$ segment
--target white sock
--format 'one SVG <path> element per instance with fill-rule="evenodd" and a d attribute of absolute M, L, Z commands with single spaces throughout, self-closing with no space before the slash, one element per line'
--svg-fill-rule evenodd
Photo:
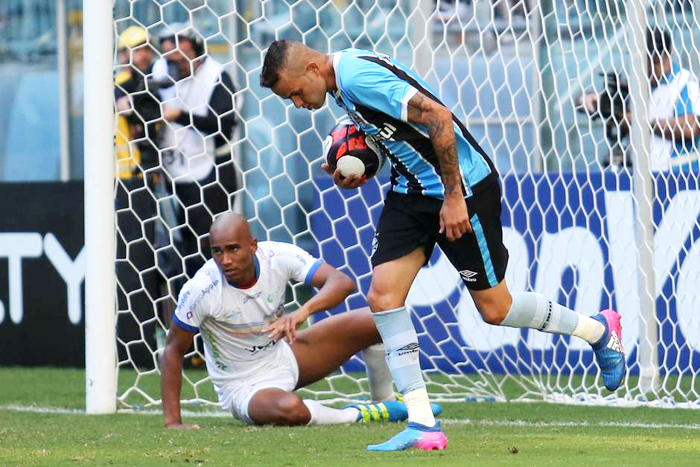
<path fill-rule="evenodd" d="M 580 337 L 592 345 L 598 343 L 602 337 L 605 331 L 604 325 L 598 321 L 591 318 L 591 317 L 579 314 L 579 321 L 572 334 L 574 336 Z"/>
<path fill-rule="evenodd" d="M 303 402 L 307 407 L 311 415 L 311 418 L 308 424 L 313 425 L 347 424 L 356 422 L 358 419 L 360 411 L 355 408 L 338 409 L 326 406 L 314 400 L 304 399 Z"/>
<path fill-rule="evenodd" d="M 428 427 L 434 426 L 436 422 L 431 408 L 427 391 L 425 387 L 423 387 L 407 393 L 403 395 L 404 402 L 408 411 L 408 421 L 419 423 Z"/>
<path fill-rule="evenodd" d="M 408 422 L 416 422 L 431 427 L 435 424 L 420 366 L 418 339 L 410 315 L 405 306 L 396 309 L 373 313 L 373 317 L 386 349 L 386 361 L 397 388 L 403 396 L 408 412 Z"/>
<path fill-rule="evenodd" d="M 381 402 L 395 399 L 392 377 L 385 358 L 385 346 L 381 343 L 373 345 L 362 350 L 362 356 L 366 365 L 370 391 L 370 395 L 372 402 Z"/>
<path fill-rule="evenodd" d="M 583 315 L 549 300 L 541 294 L 533 292 L 512 293 L 513 302 L 509 311 L 501 325 L 511 327 L 536 329 L 544 332 L 567 335 L 573 335 L 582 338 L 592 344 L 597 342 L 603 334 L 605 329 L 603 324 L 587 316 Z"/>

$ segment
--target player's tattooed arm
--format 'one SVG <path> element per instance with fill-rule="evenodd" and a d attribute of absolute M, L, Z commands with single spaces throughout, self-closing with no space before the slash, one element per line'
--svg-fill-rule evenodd
<path fill-rule="evenodd" d="M 459 166 L 456 142 L 451 111 L 442 105 L 421 93 L 417 92 L 408 102 L 407 115 L 409 122 L 422 124 L 427 128 L 430 139 L 440 165 L 442 179 L 445 191 L 445 196 L 440 213 L 440 233 L 444 233 L 450 242 L 459 238 L 466 232 L 472 232 L 468 211 L 462 188 L 462 179 Z"/>
<path fill-rule="evenodd" d="M 462 197 L 461 184 L 461 178 L 456 147 L 456 141 L 452 121 L 452 114 L 448 109 L 418 91 L 407 103 L 407 115 L 410 122 L 423 124 L 428 129 L 428 133 L 440 165 L 446 195 L 458 194 Z"/>

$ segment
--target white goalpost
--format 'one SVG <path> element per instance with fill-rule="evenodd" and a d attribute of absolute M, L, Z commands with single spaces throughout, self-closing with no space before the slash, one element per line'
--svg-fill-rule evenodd
<path fill-rule="evenodd" d="M 343 112 L 332 103 L 312 113 L 294 108 L 257 84 L 265 50 L 273 39 L 297 39 L 326 53 L 349 47 L 372 49 L 392 56 L 421 74 L 495 162 L 502 180 L 504 241 L 511 254 L 506 279 L 512 291 L 533 290 L 589 316 L 609 307 L 621 312 L 628 373 L 624 386 L 612 395 L 604 389 L 589 346 L 579 340 L 483 323 L 458 275 L 438 248 L 411 288 L 407 303 L 419 336 L 422 366 L 432 399 L 440 401 L 540 401 L 579 404 L 700 408 L 700 273 L 700 186 L 697 168 L 659 170 L 649 162 L 656 136 L 652 133 L 650 105 L 657 105 L 647 72 L 647 28 L 667 30 L 673 39 L 672 59 L 678 67 L 700 75 L 700 22 L 695 2 L 551 0 L 454 0 L 302 0 L 282 2 L 243 0 L 115 0 L 111 2 L 84 2 L 86 317 L 86 406 L 89 414 L 160 406 L 159 358 L 179 287 L 192 271 L 187 265 L 205 260 L 206 250 L 185 251 L 182 236 L 195 235 L 195 216 L 216 214 L 205 200 L 190 206 L 180 199 L 164 162 L 170 151 L 152 130 L 135 138 L 125 124 L 130 111 L 115 109 L 115 81 L 134 64 L 129 45 L 124 56 L 117 53 L 118 36 L 130 26 L 142 28 L 158 61 L 161 33 L 169 27 L 190 27 L 202 38 L 207 57 L 220 63 L 233 79 L 236 127 L 216 156 L 216 177 L 194 184 L 202 199 L 212 187 L 228 193 L 228 207 L 246 215 L 258 239 L 293 242 L 352 276 L 359 288 L 337 312 L 365 306 L 370 277 L 371 240 L 389 181 L 387 168 L 359 190 L 340 191 L 320 169 L 322 140 Z M 304 390 L 306 396 L 324 400 L 354 400 L 369 394 L 362 360 L 357 356 L 324 381 Z M 188 358 L 183 380 L 183 405 L 213 405 L 218 401 L 201 363 L 203 348 L 198 338 Z M 612 103 L 607 112 L 583 112 L 579 96 L 584 90 Z M 313 293 L 301 284 L 288 290 L 287 310 L 294 310 Z M 662 143 L 697 160 L 698 141 L 671 139 Z M 158 160 L 150 166 L 139 156 L 145 142 L 157 146 Z M 224 169 L 235 171 L 235 189 L 224 178 Z M 161 101 L 159 86 L 140 90 Z M 617 115 L 630 112 L 629 130 Z M 198 132 L 203 142 L 221 133 Z"/>
<path fill-rule="evenodd" d="M 86 381 L 86 413 L 110 413 L 116 410 L 117 377 L 116 364 L 116 279 L 114 263 L 115 244 L 114 187 L 115 166 L 114 162 L 113 63 L 113 16 L 110 2 L 85 2 L 83 27 L 85 72 L 84 77 L 84 102 L 85 128 L 84 132 L 85 158 L 85 235 L 86 261 L 85 291 Z"/>

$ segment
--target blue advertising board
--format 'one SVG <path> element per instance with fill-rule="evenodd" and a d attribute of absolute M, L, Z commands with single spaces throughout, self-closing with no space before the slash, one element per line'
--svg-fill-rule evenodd
<path fill-rule="evenodd" d="M 653 271 L 640 270 L 638 244 L 635 237 L 635 205 L 629 173 L 602 172 L 569 174 L 509 175 L 502 178 L 504 242 L 509 250 L 510 258 L 506 279 L 512 291 L 534 290 L 579 312 L 590 315 L 606 308 L 615 308 L 622 314 L 623 340 L 631 372 L 638 373 L 637 348 L 644 322 L 640 314 L 639 281 L 642 274 L 653 274 L 655 286 L 659 363 L 662 373 L 696 372 L 700 367 L 700 195 L 697 179 L 676 174 L 655 176 Z M 457 272 L 436 247 L 429 264 L 420 271 L 407 299 L 419 336 L 423 369 L 437 368 L 448 373 L 470 373 L 484 369 L 492 372 L 517 371 L 527 373 L 552 368 L 564 373 L 590 371 L 593 357 L 590 346 L 578 339 L 532 331 L 492 326 L 481 320 Z M 359 190 L 342 191 L 334 188 L 330 178 L 316 179 L 321 192 L 310 214 L 310 225 L 322 258 L 357 279 L 360 291 L 348 300 L 349 309 L 365 306 L 371 275 L 369 259 L 374 229 L 382 207 L 382 192 L 388 188 L 386 179 L 372 179 Z"/>

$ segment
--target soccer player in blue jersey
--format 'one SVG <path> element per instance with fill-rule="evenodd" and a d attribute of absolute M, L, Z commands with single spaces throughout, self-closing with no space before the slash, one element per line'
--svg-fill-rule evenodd
<path fill-rule="evenodd" d="M 326 55 L 294 41 L 273 41 L 266 54 L 259 83 L 282 98 L 291 100 L 297 108 L 320 109 L 329 93 L 360 128 L 376 142 L 392 163 L 391 184 L 377 228 L 372 256 L 373 274 L 367 299 L 385 346 L 387 362 L 398 389 L 403 395 L 409 414 L 407 428 L 383 444 L 367 446 L 369 450 L 392 451 L 415 447 L 422 449 L 444 449 L 448 441 L 432 414 L 419 363 L 417 336 L 404 303 L 410 288 L 422 265 L 426 265 L 436 242 L 459 272 L 483 319 L 490 324 L 537 330 L 580 337 L 592 345 L 606 388 L 616 390 L 624 378 L 625 363 L 621 340 L 620 315 L 611 309 L 593 316 L 587 316 L 557 304 L 536 292 L 510 293 L 504 279 L 509 254 L 502 241 L 500 186 L 496 169 L 487 155 L 466 128 L 415 73 L 387 56 L 364 50 L 350 49 Z M 344 177 L 324 166 L 339 187 L 355 189 L 364 183 L 364 178 Z"/>

